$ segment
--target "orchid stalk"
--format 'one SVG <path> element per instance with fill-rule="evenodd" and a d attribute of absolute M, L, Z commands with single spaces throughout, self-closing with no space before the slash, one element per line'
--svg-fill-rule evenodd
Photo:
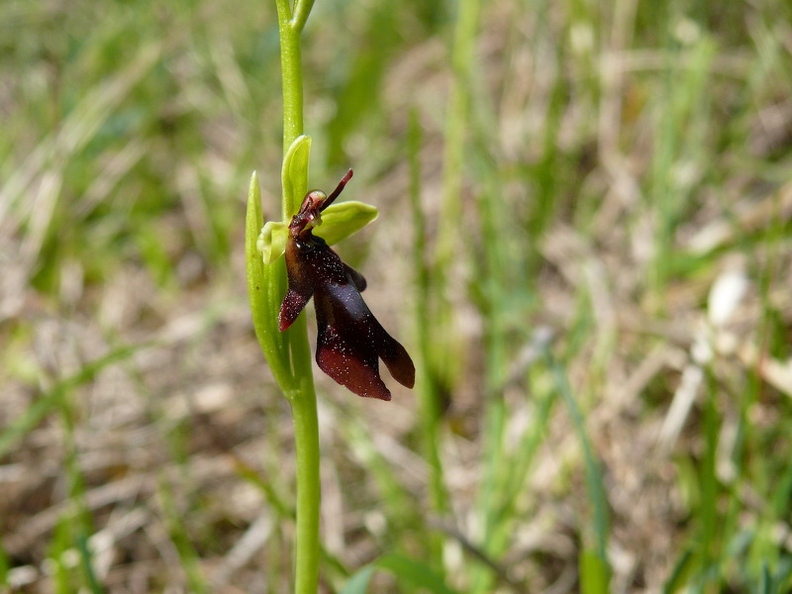
<path fill-rule="evenodd" d="M 276 381 L 291 405 L 295 433 L 296 471 L 296 523 L 294 591 L 298 594 L 315 594 L 318 588 L 320 548 L 319 535 L 321 488 L 319 472 L 320 453 L 319 448 L 317 406 L 305 316 L 296 320 L 289 331 L 281 333 L 278 328 L 278 314 L 281 300 L 286 290 L 286 272 L 283 258 L 265 264 L 260 250 L 259 237 L 263 223 L 260 188 L 255 172 L 249 187 L 246 221 L 246 256 L 248 289 L 252 315 L 257 337 Z M 307 187 L 310 141 L 294 144 L 303 135 L 303 104 L 301 35 L 314 0 L 296 0 L 293 6 L 288 0 L 276 0 L 281 45 L 284 161 L 282 171 L 282 215 L 285 219 L 295 212 Z"/>
<path fill-rule="evenodd" d="M 317 189 L 306 193 L 311 139 L 303 134 L 303 103 L 300 37 L 313 1 L 296 1 L 292 8 L 288 0 L 276 0 L 280 30 L 284 117 L 284 159 L 282 169 L 282 220 L 264 223 L 258 179 L 254 172 L 250 183 L 246 221 L 246 254 L 248 290 L 255 332 L 273 375 L 291 406 L 294 424 L 297 473 L 297 524 L 295 550 L 295 591 L 299 594 L 315 593 L 318 588 L 320 492 L 317 403 L 305 317 L 300 315 L 309 300 L 314 299 L 318 329 L 316 360 L 320 368 L 338 383 L 361 396 L 390 401 L 391 395 L 378 373 L 380 358 L 397 381 L 412 389 L 416 371 L 407 350 L 381 327 L 360 294 L 366 287 L 365 277 L 341 261 L 329 246 L 362 228 L 377 217 L 377 208 L 354 201 L 333 203 L 352 176 L 351 168 L 329 196 Z"/>

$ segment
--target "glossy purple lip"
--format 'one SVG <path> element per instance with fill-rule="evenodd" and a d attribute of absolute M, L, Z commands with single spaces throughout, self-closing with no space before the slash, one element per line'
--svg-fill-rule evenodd
<path fill-rule="evenodd" d="M 305 197 L 298 213 L 292 218 L 285 253 L 288 278 L 288 289 L 281 306 L 279 317 L 279 327 L 282 332 L 291 325 L 313 296 L 315 302 L 318 330 L 316 360 L 320 368 L 334 380 L 360 396 L 391 400 L 391 394 L 380 377 L 379 359 L 383 360 L 394 379 L 411 389 L 415 381 L 415 367 L 409 355 L 402 345 L 387 333 L 368 308 L 361 295 L 367 284 L 363 276 L 343 262 L 324 240 L 313 235 L 312 229 L 320 219 L 322 211 L 334 201 L 343 190 L 353 173 L 350 169 L 330 196 L 318 191 L 311 191 Z"/>

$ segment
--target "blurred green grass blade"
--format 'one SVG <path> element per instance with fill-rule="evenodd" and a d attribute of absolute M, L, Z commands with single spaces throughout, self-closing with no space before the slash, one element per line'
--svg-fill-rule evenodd
<path fill-rule="evenodd" d="M 0 541 L 0 586 L 8 585 L 8 577 L 10 566 L 8 555 L 6 551 L 5 546 Z"/>
<path fill-rule="evenodd" d="M 363 467 L 369 472 L 381 495 L 381 505 L 387 516 L 390 524 L 401 530 L 408 529 L 414 529 L 422 525 L 422 517 L 413 497 L 399 481 L 390 464 L 383 456 L 360 421 L 350 419 L 349 423 L 341 429 L 348 446 Z"/>
<path fill-rule="evenodd" d="M 716 401 L 717 388 L 711 374 L 707 374 L 706 391 L 702 414 L 701 429 L 704 445 L 699 473 L 701 499 L 697 522 L 699 522 L 697 543 L 702 555 L 702 570 L 719 563 L 723 549 L 722 530 L 725 518 L 719 510 L 720 492 L 720 482 L 717 476 L 717 465 L 719 434 L 723 420 Z"/>
<path fill-rule="evenodd" d="M 93 558 L 93 554 L 88 545 L 88 539 L 85 534 L 79 534 L 76 540 L 77 547 L 80 557 L 80 564 L 87 583 L 87 588 L 94 594 L 101 594 L 105 591 L 100 584 L 94 570 Z"/>
<path fill-rule="evenodd" d="M 280 518 L 293 520 L 296 516 L 296 510 L 293 502 L 287 503 L 284 498 L 278 492 L 274 483 L 268 480 L 257 470 L 249 465 L 243 460 L 239 458 L 235 458 L 235 470 L 239 476 L 250 483 L 263 493 L 266 501 Z"/>
<path fill-rule="evenodd" d="M 663 588 L 663 594 L 673 594 L 681 589 L 687 581 L 692 569 L 695 558 L 692 551 L 688 548 L 681 556 L 674 566 L 668 579 Z"/>
<path fill-rule="evenodd" d="M 557 399 L 556 391 L 543 389 L 540 385 L 534 385 L 530 391 L 536 403 L 536 408 L 531 425 L 524 433 L 519 443 L 513 449 L 507 465 L 511 469 L 505 476 L 499 491 L 500 510 L 497 515 L 502 519 L 494 529 L 490 538 L 489 549 L 492 554 L 499 556 L 506 550 L 512 538 L 518 511 L 517 507 L 527 488 L 533 463 L 546 435 L 546 430 Z"/>
<path fill-rule="evenodd" d="M 158 490 L 162 507 L 162 511 L 170 537 L 180 559 L 180 567 L 185 573 L 189 587 L 189 591 L 195 594 L 208 594 L 210 590 L 200 570 L 200 557 L 184 524 L 182 513 L 178 508 L 168 484 L 163 479 Z"/>
<path fill-rule="evenodd" d="M 334 98 L 336 108 L 334 116 L 327 123 L 325 132 L 328 144 L 327 152 L 328 164 L 332 167 L 346 164 L 348 160 L 344 149 L 347 139 L 358 131 L 377 111 L 379 101 L 371 99 L 376 96 L 388 71 L 388 63 L 391 59 L 403 32 L 400 22 L 409 5 L 387 2 L 369 5 L 358 13 L 355 20 L 367 19 L 364 25 L 367 29 L 356 38 L 357 46 L 351 52 L 345 80 L 339 82 Z"/>
<path fill-rule="evenodd" d="M 763 561 L 762 566 L 761 573 L 758 590 L 758 594 L 771 594 L 773 590 L 773 583 L 767 563 Z"/>
<path fill-rule="evenodd" d="M 450 589 L 441 577 L 436 574 L 429 566 L 422 562 L 397 554 L 390 554 L 380 558 L 372 564 L 363 568 L 350 579 L 341 594 L 366 594 L 370 580 L 376 570 L 386 570 L 394 574 L 402 586 L 400 591 L 412 591 L 412 589 L 425 589 L 435 594 L 456 594 L 454 590 Z M 410 585 L 409 589 L 405 588 L 406 583 Z"/>
<path fill-rule="evenodd" d="M 49 569 L 55 592 L 59 594 L 69 594 L 78 590 L 78 587 L 74 580 L 73 572 L 69 570 L 64 562 L 64 558 L 71 545 L 72 523 L 71 513 L 61 513 L 53 531 L 53 535 L 48 544 L 48 557 L 52 562 Z"/>
<path fill-rule="evenodd" d="M 428 262 L 426 231 L 426 219 L 421 202 L 421 170 L 420 151 L 422 136 L 417 112 L 413 109 L 410 114 L 408 133 L 408 159 L 410 175 L 409 195 L 413 228 L 412 263 L 416 295 L 414 313 L 414 331 L 417 343 L 416 360 L 417 378 L 415 391 L 418 401 L 423 455 L 429 466 L 429 494 L 432 511 L 442 517 L 446 514 L 450 506 L 444 478 L 444 471 L 440 448 L 440 431 L 443 407 L 441 385 L 437 377 L 437 371 L 431 356 L 433 320 L 429 310 L 432 289 L 430 268 Z M 443 535 L 433 532 L 429 535 L 432 564 L 442 569 Z"/>
<path fill-rule="evenodd" d="M 366 594 L 368 590 L 368 586 L 371 579 L 377 568 L 375 565 L 367 565 L 352 576 L 348 581 L 341 593 L 342 594 Z"/>
<path fill-rule="evenodd" d="M 580 585 L 582 594 L 605 594 L 609 592 L 610 574 L 610 567 L 601 557 L 599 552 L 587 548 L 583 550 L 580 556 Z"/>
<path fill-rule="evenodd" d="M 610 574 L 607 553 L 607 545 L 610 533 L 608 515 L 608 506 L 601 468 L 597 461 L 589 439 L 582 413 L 578 406 L 561 364 L 554 358 L 550 352 L 545 351 L 546 359 L 553 374 L 555 384 L 561 395 L 567 407 L 583 452 L 588 496 L 593 514 L 593 530 L 595 549 L 589 553 L 596 555 L 602 567 L 597 567 L 596 575 L 605 570 Z"/>
<path fill-rule="evenodd" d="M 775 564 L 775 568 L 771 572 L 771 567 L 769 563 L 765 564 L 770 580 L 770 591 L 778 594 L 787 593 L 792 589 L 792 559 L 788 555 L 783 557 L 779 562 Z"/>
<path fill-rule="evenodd" d="M 653 275 L 650 279 L 653 291 L 661 293 L 670 276 L 668 268 L 669 256 L 675 252 L 674 235 L 695 203 L 693 193 L 695 186 L 680 182 L 679 169 L 682 163 L 693 171 L 704 170 L 710 165 L 704 141 L 708 138 L 711 107 L 711 63 L 715 54 L 716 46 L 710 37 L 702 32 L 699 40 L 691 47 L 685 50 L 687 59 L 683 61 L 679 59 L 682 51 L 676 40 L 669 39 L 666 54 L 668 63 L 664 83 L 656 95 L 654 148 L 652 154 L 650 190 L 651 209 L 658 217 L 658 226 L 655 265 L 651 268 Z"/>
<path fill-rule="evenodd" d="M 88 589 L 96 594 L 102 591 L 94 569 L 94 555 L 88 544 L 90 535 L 95 534 L 94 519 L 87 501 L 86 482 L 80 462 L 80 452 L 76 442 L 75 429 L 76 407 L 67 393 L 59 401 L 59 407 L 62 423 L 65 429 L 64 448 L 66 453 L 65 470 L 68 477 L 68 492 L 67 496 L 72 508 L 71 521 L 72 547 L 78 551 L 80 576 Z"/>
<path fill-rule="evenodd" d="M 40 396 L 27 408 L 25 412 L 14 420 L 0 432 L 0 457 L 4 456 L 48 414 L 60 405 L 65 394 L 70 390 L 93 381 L 98 373 L 111 364 L 128 358 L 144 346 L 138 345 L 117 348 L 106 355 L 85 365 L 81 370 L 74 375 L 59 382 L 47 393 Z"/>
<path fill-rule="evenodd" d="M 405 556 L 394 554 L 381 557 L 376 563 L 379 568 L 389 570 L 397 576 L 400 581 L 408 583 L 416 588 L 425 588 L 436 594 L 455 594 L 455 592 L 447 586 L 444 580 L 439 576 L 428 566 L 422 562 Z"/>

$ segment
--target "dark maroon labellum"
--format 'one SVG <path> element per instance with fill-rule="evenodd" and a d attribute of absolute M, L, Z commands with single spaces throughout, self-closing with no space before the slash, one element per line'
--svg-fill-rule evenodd
<path fill-rule="evenodd" d="M 330 196 L 315 190 L 306 195 L 299 211 L 291 220 L 285 252 L 288 281 L 288 290 L 284 298 L 279 315 L 279 327 L 282 332 L 293 323 L 313 295 L 315 304 L 318 329 L 316 360 L 320 368 L 334 380 L 360 396 L 391 400 L 391 394 L 380 377 L 378 360 L 381 358 L 394 378 L 405 387 L 413 388 L 415 379 L 415 367 L 409 355 L 402 345 L 388 334 L 369 310 L 360 293 L 366 288 L 366 280 L 362 275 L 344 263 L 322 238 L 313 235 L 312 230 L 321 219 L 321 212 L 337 198 L 353 174 L 351 168 Z"/>

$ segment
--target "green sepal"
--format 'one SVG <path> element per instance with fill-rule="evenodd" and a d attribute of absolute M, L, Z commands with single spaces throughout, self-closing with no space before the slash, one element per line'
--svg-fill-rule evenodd
<path fill-rule="evenodd" d="M 314 228 L 313 233 L 325 240 L 329 245 L 333 245 L 352 235 L 376 219 L 378 215 L 378 208 L 358 201 L 349 201 L 331 205 L 321 215 L 321 225 Z M 257 250 L 261 254 L 264 264 L 271 264 L 278 260 L 284 253 L 289 234 L 288 224 L 278 221 L 268 221 L 261 230 L 256 243 Z"/>
<path fill-rule="evenodd" d="M 283 255 L 289 234 L 288 227 L 286 223 L 279 221 L 269 221 L 265 223 L 257 240 L 257 249 L 261 253 L 264 264 L 271 264 Z"/>
<path fill-rule="evenodd" d="M 307 185 L 311 143 L 311 137 L 302 135 L 295 139 L 284 156 L 282 171 L 282 185 L 284 197 L 284 203 L 283 221 L 289 221 L 298 211 L 303 199 L 307 192 Z"/>
<path fill-rule="evenodd" d="M 261 191 L 255 171 L 250 180 L 248 195 L 245 229 L 245 253 L 248 291 L 252 318 L 257 338 L 277 382 L 282 386 L 291 386 L 289 350 L 285 335 L 279 331 L 277 319 L 281 301 L 286 290 L 286 278 L 285 263 L 282 259 L 274 264 L 265 265 L 257 245 L 263 220 L 261 204 Z"/>
<path fill-rule="evenodd" d="M 348 201 L 331 204 L 321 215 L 321 224 L 313 230 L 314 234 L 325 240 L 329 245 L 333 245 L 357 232 L 376 219 L 378 215 L 378 209 L 374 206 L 357 201 Z"/>
<path fill-rule="evenodd" d="M 310 157 L 311 137 L 302 134 L 292 144 L 285 155 L 281 174 L 285 209 L 282 221 L 267 221 L 256 238 L 255 246 L 264 264 L 271 265 L 283 255 L 289 234 L 288 223 L 297 212 L 307 192 L 307 175 Z M 358 201 L 347 201 L 330 205 L 321 215 L 321 224 L 314 229 L 314 234 L 326 241 L 329 245 L 333 245 L 355 233 L 376 219 L 378 215 L 378 208 Z M 251 179 L 251 193 L 255 182 Z M 259 183 L 255 180 L 256 188 Z"/>

